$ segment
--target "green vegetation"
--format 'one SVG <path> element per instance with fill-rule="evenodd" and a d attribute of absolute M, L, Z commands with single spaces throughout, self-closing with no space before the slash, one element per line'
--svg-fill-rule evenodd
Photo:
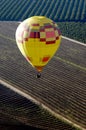
<path fill-rule="evenodd" d="M 53 1 L 49 0 L 24 0 L 21 2 L 22 1 L 12 0 L 0 0 L 1 4 L 0 20 L 3 21 L 22 21 L 29 17 L 36 15 L 41 15 L 46 16 L 50 18 L 56 22 L 60 22 L 57 24 L 59 24 L 62 34 L 63 35 L 76 40 L 80 41 L 84 43 L 86 43 L 86 35 L 85 37 L 86 29 L 86 13 L 85 15 L 86 10 L 85 5 L 86 5 L 86 1 L 84 0 L 51 0 Z"/>
<path fill-rule="evenodd" d="M 84 0 L 46 0 L 48 1 L 44 0 L 25 0 L 21 1 L 15 0 L 16 1 L 12 0 L 8 1 L 10 0 L 0 0 L 1 6 L 0 16 L 0 20 L 6 20 L 10 21 L 8 20 L 15 21 L 21 21 L 25 19 L 34 15 L 41 15 L 46 16 L 52 19 L 56 22 L 57 21 L 84 21 L 85 23 L 86 19 L 85 13 L 86 11 L 86 7 L 85 9 L 86 1 Z"/>
<path fill-rule="evenodd" d="M 56 23 L 58 24 L 61 30 L 63 36 L 66 36 L 73 39 L 80 41 L 84 43 L 86 43 L 86 22 L 60 22 Z"/>

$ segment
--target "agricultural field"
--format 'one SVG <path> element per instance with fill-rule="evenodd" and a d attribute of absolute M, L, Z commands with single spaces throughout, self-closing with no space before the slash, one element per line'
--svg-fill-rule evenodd
<path fill-rule="evenodd" d="M 0 59 L 0 80 L 4 82 L 8 83 L 13 86 L 17 89 L 23 92 L 27 95 L 30 95 L 34 100 L 32 103 L 27 97 L 23 97 L 16 93 L 8 89 L 4 88 L 4 86 L 0 84 L 0 114 L 3 118 L 0 117 L 0 122 L 6 121 L 8 124 L 10 119 L 14 124 L 18 123 L 18 125 L 24 124 L 29 126 L 35 126 L 41 128 L 55 129 L 66 130 L 82 130 L 86 129 L 86 105 L 85 101 L 86 97 L 86 89 L 85 87 L 86 83 L 85 78 L 86 80 L 86 0 L 14 0 L 0 0 Z M 44 69 L 42 73 L 42 78 L 38 79 L 36 77 L 36 73 L 34 69 L 28 64 L 24 58 L 20 53 L 17 47 L 15 39 L 15 33 L 16 29 L 19 24 L 18 22 L 22 22 L 24 20 L 29 17 L 33 16 L 35 15 L 42 15 L 48 17 L 57 23 L 61 31 L 62 35 L 79 41 L 85 44 L 79 44 L 62 38 L 61 44 L 60 48 L 53 58 L 49 63 Z M 40 104 L 36 104 L 36 100 Z M 29 119 L 27 115 L 29 115 Z M 31 114 L 34 113 L 34 115 Z"/>
<path fill-rule="evenodd" d="M 81 21 L 85 22 L 86 20 L 86 1 L 84 0 L 54 0 L 50 1 L 52 0 L 23 0 L 21 3 L 21 0 L 17 1 L 18 0 L 13 1 L 15 0 L 0 0 L 1 6 L 0 16 L 0 20 L 21 21 L 29 17 L 36 15 L 41 15 L 46 16 L 54 20 L 55 22 L 60 21 L 60 22 L 63 21 Z"/>
<path fill-rule="evenodd" d="M 58 24 L 61 30 L 62 35 L 76 40 L 82 42 L 86 44 L 86 22 L 60 22 L 56 23 Z"/>
<path fill-rule="evenodd" d="M 53 58 L 51 62 L 45 67 L 42 73 L 42 77 L 39 79 L 36 78 L 36 73 L 34 69 L 28 64 L 24 58 L 20 53 L 17 47 L 14 34 L 16 29 L 18 25 L 18 23 L 12 22 L 0 22 L 0 42 L 1 40 L 0 49 L 0 76 L 2 80 L 9 83 L 18 89 L 34 98 L 36 100 L 40 102 L 39 105 L 43 107 L 43 103 L 45 105 L 47 110 L 51 113 L 53 112 L 49 111 L 49 109 L 50 109 L 55 112 L 55 115 L 59 114 L 59 118 L 64 117 L 69 120 L 72 121 L 72 124 L 76 124 L 84 128 L 86 127 L 85 115 L 86 111 L 85 98 L 86 100 L 86 93 L 85 95 L 86 90 L 85 86 L 86 82 L 85 83 L 86 75 L 86 56 L 85 54 L 86 50 L 85 45 L 78 44 L 71 41 L 70 41 L 63 39 L 59 50 Z"/>
<path fill-rule="evenodd" d="M 8 128 L 13 126 L 13 127 L 12 130 L 14 130 L 13 128 L 20 128 L 22 130 L 30 130 L 28 129 L 32 130 L 32 129 L 33 128 L 33 130 L 44 130 L 43 128 L 48 128 L 52 129 L 63 130 L 64 127 L 64 130 L 75 130 L 77 129 L 73 127 L 65 122 L 62 121 L 58 119 L 53 116 L 47 111 L 43 109 L 39 104 L 39 106 L 29 100 L 28 100 L 22 96 L 16 93 L 2 85 L 0 85 L 0 116 L 4 117 L 2 118 L 0 118 L 0 124 L 3 124 L 0 126 L 4 126 L 2 125 L 7 124 Z M 25 123 L 27 126 L 26 128 L 24 125 Z M 48 125 L 51 124 L 50 126 Z M 32 126 L 33 126 L 33 127 L 29 127 Z M 6 130 L 8 130 L 7 128 Z"/>
<path fill-rule="evenodd" d="M 51 0 L 53 1 L 49 0 L 23 0 L 21 3 L 21 0 L 17 1 L 18 0 L 0 0 L 1 6 L 0 17 L 0 21 L 22 21 L 29 17 L 36 15 L 41 15 L 46 16 L 50 18 L 59 24 L 59 25 L 61 29 L 62 35 L 66 36 L 70 38 L 72 38 L 81 42 L 86 43 L 86 9 L 86 1 L 84 0 Z"/>

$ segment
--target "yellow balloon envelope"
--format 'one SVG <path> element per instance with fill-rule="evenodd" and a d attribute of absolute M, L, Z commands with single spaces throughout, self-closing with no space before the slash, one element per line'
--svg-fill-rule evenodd
<path fill-rule="evenodd" d="M 43 16 L 35 16 L 31 17 L 23 21 L 18 27 L 16 31 L 16 40 L 18 47 L 23 55 L 28 61 L 32 66 L 33 66 L 40 72 L 42 69 L 49 61 L 53 56 L 59 47 L 61 39 L 61 36 L 60 29 L 59 29 L 57 24 L 55 23 L 50 19 Z"/>

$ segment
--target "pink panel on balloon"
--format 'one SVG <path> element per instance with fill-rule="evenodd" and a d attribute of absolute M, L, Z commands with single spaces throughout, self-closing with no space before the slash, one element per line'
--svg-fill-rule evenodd
<path fill-rule="evenodd" d="M 55 32 L 53 30 L 52 32 L 48 31 L 47 33 L 46 31 L 46 38 L 50 38 L 55 37 Z"/>

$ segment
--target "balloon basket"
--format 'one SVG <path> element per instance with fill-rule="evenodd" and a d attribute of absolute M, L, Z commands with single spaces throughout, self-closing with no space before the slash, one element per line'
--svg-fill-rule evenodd
<path fill-rule="evenodd" d="M 37 74 L 37 78 L 41 78 L 41 73 L 39 71 Z"/>

